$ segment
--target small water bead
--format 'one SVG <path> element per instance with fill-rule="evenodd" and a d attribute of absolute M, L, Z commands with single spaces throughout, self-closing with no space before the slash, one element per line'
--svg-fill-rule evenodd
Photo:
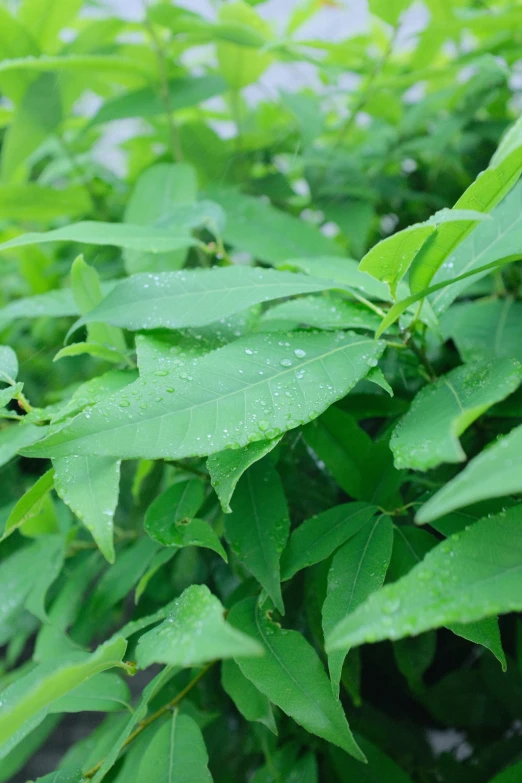
<path fill-rule="evenodd" d="M 156 376 L 163 377 L 168 375 L 168 371 L 164 370 L 158 370 L 154 372 L 155 377 Z"/>
<path fill-rule="evenodd" d="M 286 367 L 291 367 L 293 363 L 292 362 L 290 359 L 281 359 L 280 362 L 281 366 Z"/>
<path fill-rule="evenodd" d="M 304 358 L 306 355 L 306 351 L 298 348 L 294 350 L 294 352 L 295 356 L 300 359 Z"/>
<path fill-rule="evenodd" d="M 367 360 L 367 362 L 368 366 L 372 367 L 376 367 L 378 364 L 378 360 L 374 358 L 371 358 Z"/>
<path fill-rule="evenodd" d="M 247 355 L 253 355 L 253 353 L 252 349 L 248 348 L 244 350 Z"/>
<path fill-rule="evenodd" d="M 165 391 L 168 393 L 173 393 L 175 391 L 174 387 L 169 387 L 171 386 L 167 387 L 166 387 Z"/>
<path fill-rule="evenodd" d="M 120 407 L 128 407 L 130 406 L 130 402 L 128 400 L 124 399 L 119 402 Z"/>

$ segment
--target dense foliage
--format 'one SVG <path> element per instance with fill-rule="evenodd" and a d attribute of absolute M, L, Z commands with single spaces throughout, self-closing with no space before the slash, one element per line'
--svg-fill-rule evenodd
<path fill-rule="evenodd" d="M 241 783 L 515 783 L 522 780 L 522 587 L 522 341 L 521 264 L 522 143 L 521 96 L 522 6 L 515 0 L 430 0 L 410 8 L 407 0 L 371 0 L 365 32 L 355 32 L 342 2 L 302 0 L 275 25 L 260 2 L 218 2 L 209 18 L 170 2 L 149 3 L 138 22 L 116 17 L 93 0 L 22 0 L 0 4 L 0 263 L 0 646 L 0 780 L 64 783 Z M 54 767 L 48 752 L 73 725 L 81 731 Z M 335 40 L 314 37 L 315 25 L 327 17 L 339 26 Z"/>

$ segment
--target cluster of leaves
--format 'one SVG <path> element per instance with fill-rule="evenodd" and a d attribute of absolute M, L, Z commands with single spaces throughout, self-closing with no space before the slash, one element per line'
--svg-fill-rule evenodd
<path fill-rule="evenodd" d="M 522 8 L 517 1 L 426 0 L 426 25 L 413 31 L 409 0 L 371 0 L 366 32 L 332 41 L 312 37 L 319 14 L 346 20 L 341 3 L 301 0 L 277 32 L 263 13 L 263 2 L 221 2 L 209 19 L 172 2 L 149 3 L 138 22 L 118 18 L 83 0 L 23 0 L 0 6 L 0 249 L 2 256 L 0 307 L 0 645 L 0 781 L 34 778 L 55 783 L 229 783 L 359 783 L 507 783 L 522 780 L 522 622 L 522 388 L 521 217 L 522 121 L 517 120 Z M 84 711 L 100 714 L 93 731 L 69 747 L 52 772 L 44 751 Z M 313 74 L 314 89 L 291 87 L 296 66 Z M 285 73 L 287 89 L 273 89 L 276 74 Z"/>

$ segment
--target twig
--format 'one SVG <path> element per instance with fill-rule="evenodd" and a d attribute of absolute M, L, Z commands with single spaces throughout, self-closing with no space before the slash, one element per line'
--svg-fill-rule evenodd
<path fill-rule="evenodd" d="M 157 35 L 153 24 L 148 17 L 148 7 L 147 0 L 143 0 L 144 16 L 144 23 L 150 36 L 157 59 L 159 75 L 159 88 L 160 96 L 165 108 L 165 112 L 169 128 L 169 142 L 172 159 L 177 162 L 183 161 L 183 155 L 179 136 L 175 122 L 168 80 L 167 61 L 161 39 Z"/>
<path fill-rule="evenodd" d="M 151 724 L 167 712 L 177 706 L 205 675 L 216 662 L 212 661 L 204 666 L 192 680 L 170 701 L 147 718 L 140 722 L 137 727 L 127 738 L 123 744 L 121 749 L 122 751 Z M 84 778 L 88 779 L 93 777 L 103 764 L 106 759 L 103 759 L 82 775 Z"/>

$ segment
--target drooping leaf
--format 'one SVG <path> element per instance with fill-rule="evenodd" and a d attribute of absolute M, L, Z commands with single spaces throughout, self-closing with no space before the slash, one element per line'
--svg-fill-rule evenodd
<path fill-rule="evenodd" d="M 289 514 L 283 487 L 279 477 L 269 458 L 253 463 L 239 481 L 235 493 L 233 510 L 225 519 L 225 534 L 231 548 L 245 568 L 256 577 L 280 611 L 284 611 L 280 582 L 280 558 L 288 537 L 290 526 Z"/>
<path fill-rule="evenodd" d="M 39 665 L 23 677 L 16 681 L 3 691 L 3 709 L 0 718 L 0 735 L 2 739 L 0 754 L 4 755 L 16 744 L 23 739 L 26 733 L 40 723 L 47 714 L 54 701 L 70 692 L 84 681 L 105 670 L 119 665 L 126 649 L 126 642 L 121 636 L 100 646 L 93 654 L 80 653 Z"/>
<path fill-rule="evenodd" d="M 299 632 L 283 629 L 272 621 L 269 613 L 258 606 L 255 599 L 247 599 L 233 606 L 227 618 L 237 628 L 258 641 L 264 647 L 264 656 L 256 660 L 243 658 L 236 661 L 244 675 L 272 702 L 307 730 L 340 747 L 360 761 L 365 761 L 364 756 L 353 738 L 340 703 L 333 695 L 328 678 L 319 658 L 314 650 Z"/>
<path fill-rule="evenodd" d="M 56 490 L 60 497 L 86 526 L 105 557 L 110 563 L 114 562 L 115 556 L 113 540 L 113 518 L 118 500 L 120 471 L 120 461 L 110 457 L 74 455 L 53 460 Z"/>
<path fill-rule="evenodd" d="M 135 275 L 119 283 L 111 293 L 94 309 L 76 323 L 75 328 L 93 321 L 100 321 L 134 330 L 143 329 L 166 328 L 173 329 L 208 325 L 258 303 L 303 293 L 327 289 L 333 286 L 330 282 L 301 275 L 249 267 L 226 267 L 209 270 L 194 270 Z"/>
<path fill-rule="evenodd" d="M 187 715 L 180 715 L 178 710 L 175 710 L 170 720 L 159 728 L 143 755 L 136 777 L 136 783 L 147 783 L 152 780 L 162 783 L 170 783 L 170 781 L 179 781 L 179 783 L 212 783 L 212 778 L 207 766 L 208 756 L 200 729 L 194 721 Z"/>
<path fill-rule="evenodd" d="M 416 521 L 421 524 L 427 523 L 455 509 L 487 499 L 505 496 L 522 491 L 522 478 L 519 468 L 519 457 L 522 446 L 522 427 L 517 427 L 506 436 L 502 437 L 478 455 L 456 476 L 446 484 L 417 511 Z"/>
<path fill-rule="evenodd" d="M 88 680 L 85 680 L 79 685 L 65 695 L 53 702 L 50 708 L 50 713 L 75 713 L 87 711 L 93 711 L 106 712 L 121 711 L 129 708 L 131 697 L 129 687 L 120 676 L 112 672 L 103 672 Z"/>
<path fill-rule="evenodd" d="M 516 506 L 501 514 L 480 521 L 461 534 L 455 534 L 431 550 L 422 561 L 405 576 L 371 596 L 366 602 L 338 624 L 327 641 L 327 648 L 332 651 L 347 645 L 356 645 L 388 638 L 397 639 L 451 623 L 469 623 L 509 611 L 518 611 L 521 601 L 522 557 L 518 543 L 521 507 Z M 424 585 L 429 585 L 429 590 L 424 589 Z"/>
<path fill-rule="evenodd" d="M 332 402 L 346 394 L 369 370 L 369 364 L 377 360 L 385 346 L 371 339 L 336 333 L 308 334 L 294 333 L 279 340 L 261 335 L 241 339 L 207 355 L 188 366 L 185 379 L 178 375 L 171 381 L 168 374 L 154 378 L 153 400 L 148 380 L 144 378 L 91 408 L 45 440 L 42 445 L 23 450 L 26 455 L 59 457 L 75 454 L 109 456 L 125 458 L 179 458 L 191 455 L 206 455 L 220 451 L 228 446 L 240 447 L 254 440 L 272 438 L 318 415 Z"/>
<path fill-rule="evenodd" d="M 217 659 L 240 656 L 257 656 L 263 653 L 262 647 L 246 635 L 239 632 L 223 619 L 223 608 L 218 599 L 203 585 L 191 585 L 175 602 L 167 619 L 157 627 L 141 636 L 138 643 L 136 654 L 137 661 L 140 668 L 146 668 L 153 663 L 166 663 L 170 665 L 185 667 L 194 666 Z"/>
<path fill-rule="evenodd" d="M 259 722 L 263 724 L 277 736 L 277 728 L 271 703 L 268 698 L 257 689 L 254 685 L 242 672 L 237 663 L 232 659 L 222 661 L 221 670 L 221 681 L 223 688 L 233 701 L 238 710 L 246 720 Z"/>
<path fill-rule="evenodd" d="M 308 567 L 327 558 L 349 539 L 356 535 L 361 528 L 366 525 L 378 509 L 365 503 L 356 502 L 339 505 L 306 520 L 293 531 L 282 557 L 282 578 L 286 580 L 290 578 L 301 569 Z"/>
<path fill-rule="evenodd" d="M 323 630 L 326 638 L 344 617 L 360 605 L 374 592 L 382 586 L 392 553 L 393 527 L 390 518 L 380 515 L 377 519 L 369 521 L 335 553 L 328 574 L 328 583 L 327 594 L 322 610 Z M 338 694 L 343 664 L 349 647 L 333 650 L 328 655 L 328 663 L 333 692 Z"/>
<path fill-rule="evenodd" d="M 224 513 L 231 513 L 232 509 L 230 503 L 238 482 L 246 470 L 255 462 L 261 459 L 275 448 L 280 441 L 282 436 L 269 440 L 262 440 L 251 443 L 242 448 L 226 450 L 211 455 L 207 460 L 207 466 L 214 489 L 219 498 Z"/>
<path fill-rule="evenodd" d="M 395 466 L 400 469 L 409 468 L 420 470 L 428 470 L 443 462 L 459 462 L 467 458 L 457 437 L 493 404 L 500 401 L 516 390 L 522 379 L 522 366 L 515 359 L 500 358 L 458 367 L 422 389 L 414 399 L 409 410 L 394 429 L 390 443 L 395 459 Z"/>

